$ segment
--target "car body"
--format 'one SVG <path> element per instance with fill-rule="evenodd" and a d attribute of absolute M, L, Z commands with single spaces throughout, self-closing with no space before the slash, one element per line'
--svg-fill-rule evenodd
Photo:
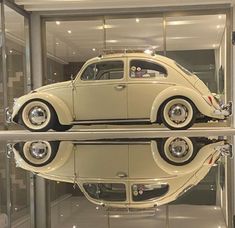
<path fill-rule="evenodd" d="M 34 90 L 28 94 L 17 99 L 14 104 L 12 116 L 12 122 L 23 124 L 28 129 L 32 131 L 45 131 L 51 128 L 55 130 L 66 130 L 76 124 L 119 123 L 162 123 L 170 129 L 186 129 L 192 126 L 194 122 L 198 120 L 207 122 L 210 119 L 218 119 L 222 120 L 230 115 L 229 106 L 225 104 L 222 108 L 218 101 L 209 90 L 205 84 L 195 75 L 191 73 L 174 61 L 166 57 L 158 55 L 151 55 L 140 53 L 126 53 L 100 56 L 87 61 L 79 72 L 74 80 L 48 85 Z"/>
<path fill-rule="evenodd" d="M 222 150 L 227 148 L 229 144 L 224 140 L 219 140 L 213 141 L 203 138 L 172 137 L 159 140 L 146 140 L 112 141 L 108 140 L 104 141 L 64 141 L 58 142 L 34 141 L 14 144 L 13 149 L 17 166 L 35 173 L 47 179 L 77 184 L 80 188 L 88 200 L 96 204 L 109 207 L 128 208 L 148 208 L 161 205 L 166 204 L 176 199 L 183 194 L 190 188 L 197 184 L 204 178 L 211 168 L 219 158 Z"/>

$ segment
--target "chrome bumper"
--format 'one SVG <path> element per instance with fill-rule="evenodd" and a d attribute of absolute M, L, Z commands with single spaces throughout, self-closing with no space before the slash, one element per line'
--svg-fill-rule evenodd
<path fill-rule="evenodd" d="M 233 149 L 232 144 L 228 143 L 223 144 L 225 145 L 218 146 L 214 149 L 219 152 L 222 156 L 226 156 L 232 158 L 233 158 Z"/>
<path fill-rule="evenodd" d="M 216 109 L 214 112 L 214 115 L 222 116 L 220 115 L 227 117 L 231 115 L 232 115 L 232 104 L 231 100 L 228 104 L 224 104 L 220 106 L 222 107 L 220 109 Z"/>
<path fill-rule="evenodd" d="M 7 123 L 12 123 L 12 114 L 9 109 L 9 108 L 8 106 L 5 110 L 5 119 Z"/>

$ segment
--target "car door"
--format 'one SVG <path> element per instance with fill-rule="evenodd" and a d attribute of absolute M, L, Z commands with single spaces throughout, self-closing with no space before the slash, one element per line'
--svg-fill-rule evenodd
<path fill-rule="evenodd" d="M 163 64 L 164 63 L 159 64 L 155 61 L 144 58 L 129 58 L 128 65 L 129 70 L 128 81 L 128 118 L 133 119 L 149 119 L 150 117 L 151 109 L 154 101 L 156 97 L 160 92 L 169 87 L 172 83 L 168 83 L 167 73 L 168 75 L 167 66 Z"/>
<path fill-rule="evenodd" d="M 119 144 L 110 142 L 111 143 L 95 142 L 88 144 L 76 144 L 76 157 L 77 167 L 76 167 L 79 178 L 86 179 L 120 179 L 128 176 L 128 144 L 122 143 Z"/>
<path fill-rule="evenodd" d="M 74 101 L 74 109 L 76 120 L 102 120 L 127 119 L 127 94 L 125 69 L 126 63 L 126 58 L 116 58 L 112 60 L 101 60 L 91 63 L 86 67 L 77 80 L 75 80 Z"/>

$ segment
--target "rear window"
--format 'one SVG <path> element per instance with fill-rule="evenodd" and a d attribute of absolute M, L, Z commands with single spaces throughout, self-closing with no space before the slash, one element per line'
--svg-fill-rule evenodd
<path fill-rule="evenodd" d="M 132 199 L 137 202 L 140 201 L 144 201 L 158 198 L 163 196 L 167 193 L 169 189 L 169 185 L 167 184 L 136 184 L 132 185 Z"/>
<path fill-rule="evenodd" d="M 130 77 L 133 78 L 152 78 L 161 77 L 165 77 L 167 76 L 167 72 L 165 68 L 162 66 L 156 63 L 151 62 L 143 60 L 131 60 L 130 63 Z"/>

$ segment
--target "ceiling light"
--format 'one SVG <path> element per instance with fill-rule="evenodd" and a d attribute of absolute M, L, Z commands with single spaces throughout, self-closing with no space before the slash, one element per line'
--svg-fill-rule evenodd
<path fill-rule="evenodd" d="M 60 25 L 60 21 L 56 21 L 56 24 L 59 25 Z"/>
<path fill-rule="evenodd" d="M 119 41 L 115 40 L 108 40 L 105 42 L 110 43 L 117 43 Z"/>
<path fill-rule="evenodd" d="M 146 54 L 152 54 L 154 52 L 151 50 L 147 49 L 143 52 Z"/>
<path fill-rule="evenodd" d="M 56 42 L 56 45 L 59 45 L 59 42 Z"/>
<path fill-rule="evenodd" d="M 96 50 L 96 48 L 94 48 L 91 50 L 95 52 Z"/>
<path fill-rule="evenodd" d="M 105 24 L 101 26 L 96 26 L 95 28 L 100 30 L 113 28 L 116 26 L 110 25 Z"/>
<path fill-rule="evenodd" d="M 74 55 L 77 53 L 75 51 L 71 53 Z"/>
<path fill-rule="evenodd" d="M 170 21 L 165 24 L 170 25 L 184 25 L 191 24 L 195 24 L 195 21 L 190 20 L 192 21 L 189 20 L 189 21 L 184 20 L 182 21 Z"/>
<path fill-rule="evenodd" d="M 213 44 L 213 48 L 217 47 L 216 46 L 216 44 Z"/>
<path fill-rule="evenodd" d="M 136 18 L 136 22 L 139 23 L 140 21 L 140 19 L 138 18 Z"/>
<path fill-rule="evenodd" d="M 73 32 L 70 30 L 66 31 L 70 34 Z"/>
<path fill-rule="evenodd" d="M 54 73 L 55 77 L 57 74 L 55 71 Z M 59 183 L 59 182 L 58 181 L 58 183 Z"/>
<path fill-rule="evenodd" d="M 13 53 L 13 50 L 9 50 L 9 53 Z"/>
<path fill-rule="evenodd" d="M 219 15 L 218 18 L 221 19 L 222 19 L 222 15 Z"/>
<path fill-rule="evenodd" d="M 216 28 L 219 29 L 220 27 L 220 25 L 217 25 Z"/>

